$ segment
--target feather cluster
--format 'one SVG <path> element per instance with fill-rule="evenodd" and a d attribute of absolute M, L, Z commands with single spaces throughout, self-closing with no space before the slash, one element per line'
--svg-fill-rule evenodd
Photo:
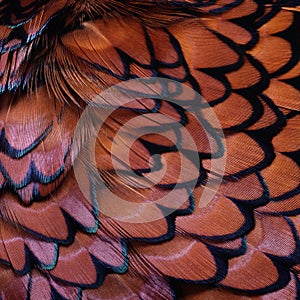
<path fill-rule="evenodd" d="M 296 299 L 300 293 L 300 195 L 300 149 L 300 46 L 298 34 L 300 23 L 300 1 L 219 0 L 211 1 L 189 0 L 97 0 L 0 0 L 0 294 L 1 299 L 213 299 Z M 85 108 L 93 103 L 97 95 L 115 84 L 145 77 L 170 79 L 183 84 L 202 96 L 209 105 L 205 105 L 196 97 L 183 93 L 178 96 L 178 105 L 164 99 L 144 97 L 115 109 L 103 122 L 95 143 L 95 164 L 79 159 L 83 182 L 78 181 L 72 154 L 76 128 Z M 112 202 L 111 193 L 141 208 L 138 212 L 129 212 L 127 217 L 146 218 L 149 202 L 157 219 L 147 222 L 137 223 L 104 214 L 103 209 Z M 210 179 L 221 181 L 211 202 L 203 207 L 200 202 Z M 152 128 L 152 132 L 136 137 L 126 126 L 134 117 L 137 131 Z M 108 189 L 96 191 L 91 173 L 98 173 Z M 177 199 L 163 206 L 154 203 L 175 190 Z M 77 148 L 84 150 L 84 137 L 96 128 L 84 127 Z M 217 118 L 221 128 L 216 128 L 204 118 L 212 112 Z M 211 171 L 212 166 L 226 157 L 224 170 Z M 139 176 L 144 184 L 137 187 L 133 184 L 136 177 L 129 175 L 128 169 Z M 104 99 L 102 106 L 114 108 L 114 104 Z M 195 165 L 190 155 L 197 156 L 200 165 Z M 195 145 L 186 143 L 188 132 Z M 129 151 L 128 163 L 121 158 Z M 210 129 L 208 135 L 201 124 Z"/>

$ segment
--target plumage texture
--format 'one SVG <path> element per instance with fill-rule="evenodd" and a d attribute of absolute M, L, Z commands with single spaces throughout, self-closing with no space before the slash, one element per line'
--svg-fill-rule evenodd
<path fill-rule="evenodd" d="M 220 0 L 211 1 L 185 0 L 97 0 L 0 0 L 0 287 L 1 299 L 188 299 L 295 299 L 300 297 L 300 196 L 299 148 L 300 144 L 300 46 L 298 30 L 300 23 L 300 1 Z M 106 120 L 99 133 L 95 148 L 96 169 L 112 192 L 130 202 L 141 204 L 140 217 L 147 213 L 145 204 L 159 199 L 176 188 L 177 197 L 182 201 L 179 207 L 172 203 L 167 207 L 153 206 L 154 213 L 160 217 L 153 221 L 138 224 L 106 216 L 100 208 L 110 203 L 110 194 L 104 190 L 100 198 L 95 195 L 92 179 L 84 181 L 89 198 L 84 195 L 75 176 L 71 158 L 74 130 L 87 104 L 92 102 L 98 94 L 116 83 L 143 77 L 162 77 L 182 82 L 204 97 L 217 117 L 223 130 L 226 148 L 222 148 L 218 135 L 212 135 L 210 141 L 195 117 L 210 109 L 200 105 L 199 111 L 189 111 L 189 102 L 182 98 L 180 107 L 170 102 L 149 97 L 132 102 L 114 111 Z M 154 131 L 137 138 L 130 150 L 130 168 L 148 180 L 161 179 L 155 186 L 131 188 L 126 163 L 112 164 L 112 156 L 121 157 L 130 144 L 130 138 L 124 132 L 113 154 L 114 136 L 133 117 L 141 117 L 138 127 L 152 127 Z M 198 204 L 209 176 L 219 178 L 222 174 L 210 174 L 210 165 L 227 155 L 223 181 L 212 200 L 205 208 Z M 157 134 L 159 125 L 153 116 L 158 114 L 168 117 L 167 126 L 161 126 L 161 134 Z M 187 157 L 194 151 L 199 159 L 200 167 L 196 167 Z M 186 129 L 195 141 L 196 151 L 186 143 Z M 185 166 L 184 177 L 180 177 L 180 160 L 183 156 Z M 197 184 L 191 191 L 187 181 L 195 179 Z M 165 218 L 164 212 L 169 209 L 176 209 Z M 175 126 L 178 122 L 183 125 L 180 129 Z"/>

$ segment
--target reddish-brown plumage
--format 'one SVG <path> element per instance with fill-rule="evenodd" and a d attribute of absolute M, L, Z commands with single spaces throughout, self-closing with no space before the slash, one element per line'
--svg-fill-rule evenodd
<path fill-rule="evenodd" d="M 182 0 L 81 0 L 51 1 L 0 0 L 0 299 L 185 299 L 296 299 L 299 295 L 300 263 L 299 258 L 300 210 L 299 187 L 299 145 L 300 45 L 297 31 L 300 24 L 300 1 L 218 0 L 214 1 Z M 100 99 L 96 97 L 115 84 L 142 77 L 160 77 L 182 83 L 180 92 L 171 83 L 168 87 L 175 97 L 176 104 L 165 95 L 166 87 L 160 81 L 136 82 L 129 87 L 131 91 L 144 94 L 125 103 L 121 101 L 127 92 L 118 90 L 117 100 L 113 98 L 116 89 Z M 77 130 L 88 104 L 101 104 L 100 110 L 95 109 L 97 119 L 90 118 Z M 89 160 L 89 135 L 96 132 L 93 161 Z M 172 201 L 158 202 L 172 193 Z M 114 195 L 123 202 L 115 207 Z M 104 115 L 108 108 L 113 110 L 105 120 Z M 203 202 L 212 193 L 212 201 Z M 104 124 L 97 129 L 99 120 Z"/>

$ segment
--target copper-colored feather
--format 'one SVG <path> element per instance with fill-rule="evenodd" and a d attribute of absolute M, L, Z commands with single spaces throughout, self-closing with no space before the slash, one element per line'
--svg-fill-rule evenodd
<path fill-rule="evenodd" d="M 300 176 L 299 145 L 300 47 L 298 33 L 300 22 L 300 1 L 218 0 L 214 1 L 164 0 L 82 0 L 50 1 L 0 0 L 0 294 L 1 299 L 185 299 L 297 299 L 299 295 Z M 152 96 L 165 90 L 155 79 L 146 86 L 139 82 L 129 87 L 136 93 L 147 90 L 149 94 L 125 103 L 119 102 L 126 94 L 123 88 L 117 99 L 96 97 L 115 84 L 142 77 L 160 77 L 182 83 L 185 87 L 177 95 L 176 103 Z M 87 106 L 101 104 L 94 112 L 102 127 L 90 116 L 78 131 Z M 88 158 L 89 136 L 96 133 L 94 165 Z M 203 198 L 208 191 L 215 194 L 210 202 L 203 205 Z M 115 206 L 114 196 L 121 198 L 127 205 Z M 173 201 L 157 202 L 174 192 Z M 207 118 L 212 115 L 218 120 L 220 129 Z M 100 189 L 95 178 L 102 179 Z M 114 110 L 105 118 L 108 109 Z M 116 90 L 110 90 L 111 97 Z"/>

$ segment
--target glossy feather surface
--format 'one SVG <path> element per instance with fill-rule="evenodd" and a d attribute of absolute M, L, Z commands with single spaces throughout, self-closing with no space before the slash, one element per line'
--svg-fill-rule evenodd
<path fill-rule="evenodd" d="M 1 299 L 219 299 L 297 299 L 300 294 L 300 185 L 299 152 L 300 142 L 300 46 L 298 29 L 300 25 L 300 1 L 218 0 L 213 1 L 133 0 L 61 0 L 0 0 L 0 291 Z M 144 96 L 117 107 L 117 103 L 96 96 L 113 85 L 144 77 L 174 80 L 189 88 L 180 92 L 175 102 Z M 96 98 L 104 110 L 97 115 L 103 122 L 99 132 L 92 126 L 81 127 L 81 131 L 75 131 L 86 108 L 94 103 Z M 94 165 L 84 159 L 72 160 L 77 151 L 86 152 L 88 141 L 84 138 L 96 130 Z M 113 207 L 111 193 L 140 208 L 136 211 Z M 205 206 L 201 201 L 210 180 L 219 183 L 212 200 Z M 156 203 L 174 190 L 176 194 L 174 201 Z M 97 191 L 94 174 L 103 179 L 103 188 Z M 213 113 L 218 122 L 218 129 L 205 118 Z M 101 113 L 108 108 L 114 109 L 106 120 Z M 121 219 L 107 213 L 112 206 L 114 214 L 123 214 Z M 145 87 L 137 84 L 130 87 L 137 92 Z M 212 167 L 220 165 L 225 156 L 224 168 Z M 152 85 L 151 89 L 162 89 L 161 85 Z M 133 222 L 136 217 L 148 222 Z M 129 153 L 128 162 L 123 158 L 125 153 Z M 148 221 L 149 213 L 156 217 Z M 196 97 L 200 93 L 205 102 Z"/>

